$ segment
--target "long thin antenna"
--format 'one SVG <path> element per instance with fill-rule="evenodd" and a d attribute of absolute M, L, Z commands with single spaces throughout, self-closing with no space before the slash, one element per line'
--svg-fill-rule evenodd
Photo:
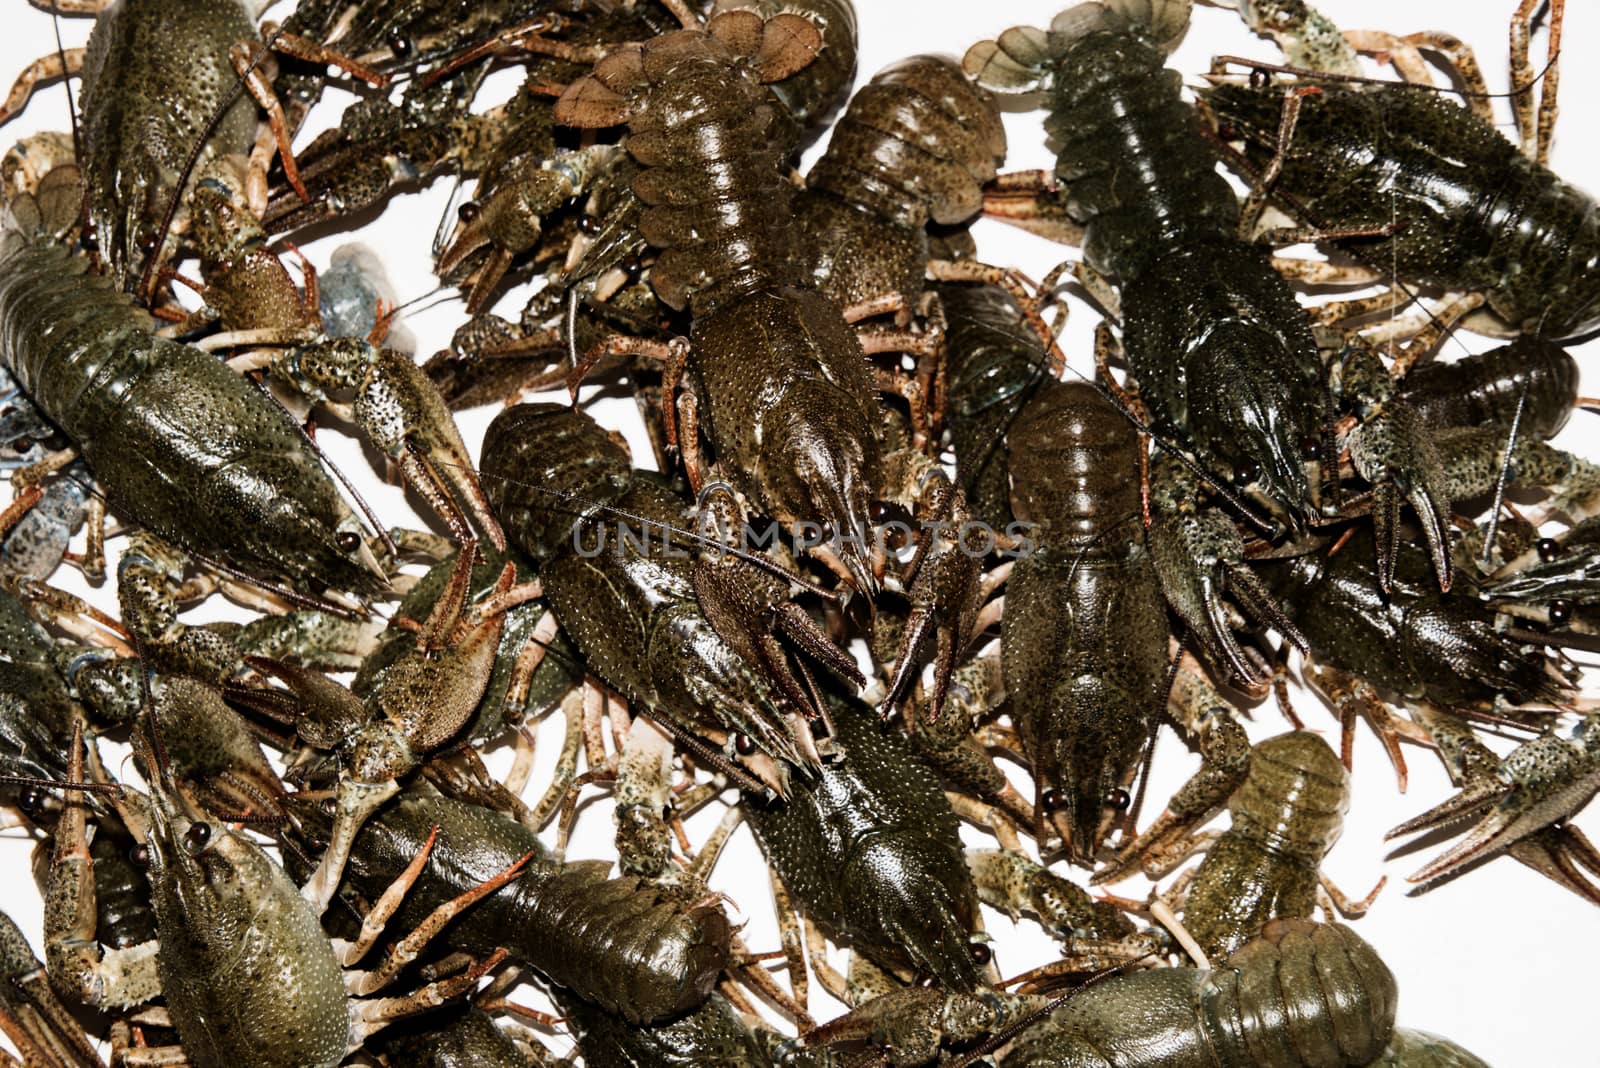
<path fill-rule="evenodd" d="M 156 240 L 144 266 L 136 293 L 139 301 L 147 303 L 151 298 L 161 251 L 166 242 L 189 181 L 210 138 L 220 125 L 227 113 L 244 92 L 244 77 L 255 71 L 267 57 L 282 30 L 275 31 L 261 46 L 244 72 L 236 76 L 232 85 L 222 97 L 203 126 L 179 175 L 179 180 L 175 185 L 161 224 L 156 233 Z"/>
<path fill-rule="evenodd" d="M 82 148 L 78 115 L 72 91 L 71 77 L 63 77 L 63 83 L 66 94 L 74 149 L 74 159 L 84 159 L 84 154 Z M 60 12 L 52 6 L 51 13 L 57 55 L 64 72 L 66 67 L 65 50 L 60 29 Z"/>
<path fill-rule="evenodd" d="M 1524 413 L 1528 393 L 1531 382 L 1531 375 L 1525 375 L 1509 430 L 1505 451 L 1496 484 L 1495 493 L 1481 559 L 1483 566 L 1487 569 L 1491 563 L 1500 517 L 1511 472 L 1511 456 L 1517 439 Z"/>
<path fill-rule="evenodd" d="M 1526 85 L 1501 93 L 1472 91 L 1453 86 L 1443 86 L 1356 74 L 1343 74 L 1284 64 L 1273 64 L 1249 57 L 1227 54 L 1212 57 L 1213 67 L 1236 66 L 1246 70 L 1253 84 L 1259 79 L 1268 79 L 1273 74 L 1286 74 L 1316 82 L 1382 87 L 1386 90 L 1407 90 L 1477 99 L 1510 99 L 1531 91 L 1559 61 L 1559 51 Z M 1212 84 L 1236 84 L 1235 76 L 1220 68 L 1201 76 Z"/>
<path fill-rule="evenodd" d="M 693 544 L 736 557 L 783 581 L 792 583 L 827 600 L 838 601 L 838 593 L 813 582 L 765 557 L 720 540 L 674 524 L 596 500 L 577 493 L 554 490 L 509 476 L 495 475 L 479 471 L 479 479 L 496 479 L 505 484 L 521 487 L 566 503 L 582 505 L 605 513 L 612 517 L 635 523 L 646 533 L 653 529 L 680 536 Z M 460 466 L 442 462 L 442 466 Z"/>

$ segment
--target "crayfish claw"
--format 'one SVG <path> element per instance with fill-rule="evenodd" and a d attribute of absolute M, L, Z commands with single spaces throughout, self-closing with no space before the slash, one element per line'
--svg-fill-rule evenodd
<path fill-rule="evenodd" d="M 920 607 L 913 610 L 906 621 L 891 681 L 880 705 L 880 714 L 886 718 L 909 696 L 921 666 L 918 653 L 930 634 L 938 633 L 940 643 L 938 668 L 943 669 L 944 651 L 943 633 L 932 608 Z M 948 675 L 936 668 L 935 692 L 928 704 L 927 714 L 930 721 L 937 720 L 948 686 Z"/>
<path fill-rule="evenodd" d="M 397 463 L 411 486 L 419 492 L 447 524 L 460 545 L 475 541 L 480 532 L 502 553 L 507 545 L 449 408 L 422 370 L 407 355 L 351 337 L 315 342 L 289 351 L 274 364 L 307 396 L 320 399 L 330 392 L 355 392 L 354 415 L 371 444 Z"/>
<path fill-rule="evenodd" d="M 806 653 L 857 689 L 864 688 L 866 681 L 858 666 L 845 650 L 841 649 L 828 635 L 800 606 L 791 602 L 786 602 L 779 607 L 776 621 L 780 629 Z"/>
<path fill-rule="evenodd" d="M 1453 570 L 1449 532 L 1450 505 L 1448 496 L 1438 494 L 1424 482 L 1415 483 L 1403 490 L 1402 481 L 1392 473 L 1373 486 L 1372 515 L 1377 553 L 1379 586 L 1387 594 L 1393 591 L 1396 560 L 1400 553 L 1400 508 L 1402 496 L 1410 504 L 1421 527 L 1441 592 L 1448 592 L 1453 582 Z"/>
<path fill-rule="evenodd" d="M 984 593 L 981 559 L 962 545 L 959 532 L 968 527 L 971 514 L 964 492 L 937 469 L 922 475 L 918 514 L 924 532 L 908 570 L 911 585 L 907 591 L 912 607 L 896 659 L 894 672 L 883 707 L 887 713 L 907 697 L 920 668 L 919 652 L 931 633 L 936 639 L 932 693 L 924 711 L 929 723 L 938 721 L 958 658 L 976 628 Z"/>
<path fill-rule="evenodd" d="M 1352 464 L 1360 477 L 1372 484 L 1372 515 L 1377 548 L 1379 585 L 1386 594 L 1392 590 L 1400 541 L 1399 512 L 1402 498 L 1411 505 L 1421 527 L 1441 590 L 1449 591 L 1452 581 L 1449 523 L 1451 512 L 1450 482 L 1433 434 L 1415 408 L 1402 397 L 1380 357 L 1365 347 L 1351 347 L 1330 371 L 1330 391 L 1356 423 L 1345 438 Z"/>
<path fill-rule="evenodd" d="M 798 605 L 785 599 L 785 591 L 772 579 L 740 560 L 701 560 L 694 565 L 693 578 L 699 607 L 718 636 L 742 658 L 757 666 L 766 680 L 776 687 L 789 704 L 809 718 L 822 718 L 823 710 L 809 687 L 803 686 L 775 632 L 782 631 L 804 651 L 858 688 L 865 682 L 855 664 Z M 808 757 L 816 754 L 806 731 L 796 735 Z"/>
<path fill-rule="evenodd" d="M 1290 644 L 1303 654 L 1308 653 L 1310 648 L 1308 640 L 1277 599 L 1255 573 L 1241 563 L 1227 563 L 1225 567 L 1227 575 L 1227 586 L 1248 616 L 1256 621 L 1268 624 Z"/>
<path fill-rule="evenodd" d="M 1570 825 L 1560 825 L 1545 828 L 1511 845 L 1507 850 L 1511 856 L 1595 905 L 1600 906 L 1600 884 L 1589 876 L 1600 876 L 1600 853 L 1579 829 Z"/>
<path fill-rule="evenodd" d="M 1183 466 L 1169 460 L 1160 462 L 1152 473 L 1150 501 L 1153 521 L 1146 534 L 1155 568 L 1167 600 L 1200 641 L 1212 660 L 1227 667 L 1234 683 L 1247 692 L 1259 691 L 1271 677 L 1270 667 L 1252 650 L 1244 649 L 1235 637 L 1226 595 L 1231 594 L 1239 610 L 1251 620 L 1272 627 L 1304 654 L 1309 642 L 1277 598 L 1246 564 L 1247 553 L 1243 538 L 1232 520 L 1219 509 L 1203 507 L 1199 479 Z"/>
<path fill-rule="evenodd" d="M 1417 816 L 1398 825 L 1386 832 L 1384 840 L 1391 840 L 1439 827 L 1471 816 L 1495 800 L 1503 790 L 1503 786 L 1491 780 L 1469 784 L 1455 796 Z"/>
<path fill-rule="evenodd" d="M 1408 878 L 1415 883 L 1430 883 L 1501 850 L 1509 850 L 1562 824 L 1586 804 L 1600 787 L 1600 717 L 1593 713 L 1578 724 L 1568 738 L 1549 732 L 1520 745 L 1501 761 L 1497 776 L 1475 775 L 1458 796 L 1393 830 L 1390 837 L 1454 820 L 1492 803 L 1492 807 L 1462 841 Z M 1546 840 L 1521 848 L 1519 859 L 1546 874 L 1563 870 L 1568 844 Z M 1581 863 L 1593 854 L 1572 854 Z M 1566 886 L 1567 879 L 1551 875 Z"/>

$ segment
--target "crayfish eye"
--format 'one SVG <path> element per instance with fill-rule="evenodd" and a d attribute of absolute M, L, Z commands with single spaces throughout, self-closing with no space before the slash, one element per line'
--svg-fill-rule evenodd
<path fill-rule="evenodd" d="M 968 945 L 973 962 L 980 966 L 986 966 L 992 959 L 992 951 L 988 944 L 981 942 L 973 942 Z"/>
<path fill-rule="evenodd" d="M 1563 626 L 1570 622 L 1573 612 L 1573 606 L 1570 601 L 1561 599 L 1551 601 L 1548 607 L 1549 620 L 1552 625 Z"/>
<path fill-rule="evenodd" d="M 36 787 L 28 787 L 19 794 L 17 803 L 19 808 L 25 813 L 36 812 L 42 804 L 44 795 L 42 790 Z"/>
<path fill-rule="evenodd" d="M 1245 460 L 1238 463 L 1233 474 L 1233 479 L 1236 485 L 1243 486 L 1255 481 L 1260 476 L 1260 465 L 1251 460 Z"/>
<path fill-rule="evenodd" d="M 1045 812 L 1052 813 L 1063 809 L 1067 803 L 1065 792 L 1059 789 L 1053 788 L 1045 791 L 1041 798 L 1041 805 Z"/>
<path fill-rule="evenodd" d="M 1536 552 L 1541 562 L 1548 563 L 1553 561 L 1561 556 L 1561 546 L 1554 538 L 1540 538 L 1536 544 Z"/>
<path fill-rule="evenodd" d="M 462 203 L 458 209 L 458 218 L 464 224 L 471 224 L 480 216 L 481 209 L 477 202 L 469 200 Z"/>
<path fill-rule="evenodd" d="M 196 822 L 184 833 L 183 840 L 186 849 L 192 853 L 198 853 L 207 845 L 211 838 L 212 832 L 210 825 L 205 822 Z"/>
<path fill-rule="evenodd" d="M 603 227 L 601 222 L 594 214 L 585 213 L 579 217 L 577 226 L 580 233 L 591 236 L 599 233 Z"/>
<path fill-rule="evenodd" d="M 361 541 L 360 536 L 354 532 L 346 531 L 338 534 L 336 538 L 336 546 L 342 553 L 353 553 L 360 547 Z"/>
<path fill-rule="evenodd" d="M 1126 789 L 1114 788 L 1106 797 L 1105 804 L 1118 812 L 1126 812 L 1131 804 L 1131 797 Z"/>
<path fill-rule="evenodd" d="M 411 44 L 407 38 L 397 32 L 390 34 L 388 42 L 389 47 L 395 58 L 402 59 L 406 58 L 412 51 Z"/>
<path fill-rule="evenodd" d="M 145 844 L 141 843 L 133 846 L 128 850 L 127 858 L 133 864 L 140 867 L 144 867 L 148 865 L 149 857 L 148 849 Z"/>
<path fill-rule="evenodd" d="M 752 737 L 744 733 L 740 733 L 735 736 L 734 744 L 736 752 L 742 756 L 752 756 L 756 751 L 756 745 Z"/>
<path fill-rule="evenodd" d="M 1308 459 L 1313 459 L 1317 457 L 1321 449 L 1322 440 L 1319 435 L 1309 434 L 1302 439 L 1300 446 L 1303 456 Z"/>

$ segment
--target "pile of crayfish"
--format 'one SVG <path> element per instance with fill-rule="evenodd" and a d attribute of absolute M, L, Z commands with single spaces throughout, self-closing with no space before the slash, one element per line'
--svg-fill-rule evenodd
<path fill-rule="evenodd" d="M 962 18 L 989 36 L 858 73 L 858 14 L 850 0 L 305 0 L 270 22 L 244 0 L 40 0 L 53 16 L 93 16 L 83 47 L 57 46 L 21 71 L 0 118 L 29 129 L 0 160 L 0 454 L 13 490 L 0 518 L 0 815 L 31 847 L 43 925 L 24 933 L 33 894 L 7 895 L 0 936 L 0 1067 L 446 1065 L 1470 1067 L 1487 1063 L 1408 1010 L 1365 913 L 1469 893 L 1516 862 L 1600 906 L 1600 854 L 1574 822 L 1600 787 L 1600 715 L 1579 666 L 1600 632 L 1600 465 L 1575 452 L 1582 343 L 1600 324 L 1600 207 L 1550 167 L 1565 0 L 1520 3 L 1511 17 L 1510 91 L 1500 101 L 1467 44 L 1442 30 L 1344 29 L 1300 0 L 1238 0 L 1239 20 L 1183 0 L 1082 0 L 1037 27 Z M 1386 818 L 1417 900 L 1344 894 L 1324 868 L 1350 810 L 1358 754 L 1362 779 L 1454 787 Z M 1185 67 L 1180 42 L 1216 26 L 1259 35 L 1263 55 Z M 318 267 L 316 241 L 382 217 L 395 244 L 344 244 Z M 70 129 L 51 130 L 37 86 L 70 83 Z M 449 198 L 431 247 L 394 219 Z M 431 255 L 428 290 L 404 301 L 390 280 Z M 1017 266 L 1002 223 L 1030 232 L 1037 279 Z M 1008 960 L 1015 924 L 1044 958 Z M 449 319 L 425 360 L 413 335 Z"/>

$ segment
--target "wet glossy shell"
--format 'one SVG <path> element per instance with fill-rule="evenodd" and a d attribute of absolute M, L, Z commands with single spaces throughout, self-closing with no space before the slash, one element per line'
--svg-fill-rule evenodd
<path fill-rule="evenodd" d="M 1296 731 L 1265 740 L 1251 750 L 1249 775 L 1228 803 L 1233 825 L 1209 848 L 1196 872 L 1184 905 L 1183 922 L 1210 959 L 1221 959 L 1257 935 L 1268 920 L 1283 918 L 1310 919 L 1315 907 L 1321 860 L 1340 831 L 1349 800 L 1349 775 L 1327 743 L 1313 733 Z"/>
<path fill-rule="evenodd" d="M 340 531 L 360 529 L 298 429 L 262 390 L 207 352 L 153 336 L 150 318 L 102 278 L 86 275 L 87 264 L 35 232 L 38 218 L 13 214 L 0 232 L 0 356 L 38 405 L 77 445 L 113 507 L 158 535 L 194 553 L 254 572 L 286 576 L 299 585 L 325 585 L 359 592 L 370 591 L 375 581 L 351 550 L 339 548 Z"/>
<path fill-rule="evenodd" d="M 120 286 L 136 284 L 146 252 L 179 188 L 180 174 L 217 110 L 239 82 L 228 55 L 234 43 L 260 41 L 249 6 L 239 0 L 116 0 L 97 19 L 85 52 L 82 97 L 82 159 L 90 194 L 90 217 Z M 253 143 L 257 108 L 248 95 L 240 93 L 205 139 L 206 155 L 244 154 Z"/>
<path fill-rule="evenodd" d="M 834 699 L 829 704 L 844 758 L 792 781 L 789 798 L 761 801 L 746 796 L 744 810 L 767 858 L 806 915 L 850 939 L 863 951 L 896 966 L 912 965 L 949 989 L 971 991 L 982 980 L 968 943 L 977 898 L 957 834 L 956 819 L 933 773 L 914 757 L 901 733 L 880 723 L 866 706 Z"/>
<path fill-rule="evenodd" d="M 634 877 L 607 878 L 608 863 L 594 861 L 565 864 L 549 859 L 533 831 L 486 809 L 421 794 L 403 796 L 371 819 L 358 837 L 346 877 L 363 895 L 379 894 L 420 849 L 435 825 L 440 833 L 428 863 L 394 921 L 397 930 L 408 930 L 439 904 L 497 874 L 528 852 L 536 856 L 517 880 L 475 905 L 472 914 L 447 927 L 444 938 L 452 947 L 483 955 L 501 947 L 558 983 L 638 1024 L 688 1011 L 708 997 L 727 958 L 730 927 L 722 912 L 710 907 L 691 908 L 668 891 Z"/>
<path fill-rule="evenodd" d="M 350 1034 L 350 1019 L 341 970 L 318 919 L 284 871 L 253 844 L 216 825 L 210 845 L 191 855 L 184 835 L 151 836 L 151 884 L 160 940 L 158 959 L 162 989 L 190 1063 L 198 1068 L 332 1068 L 343 1060 Z"/>
<path fill-rule="evenodd" d="M 1155 717 L 1161 711 L 1169 635 L 1165 602 L 1138 523 L 1137 438 L 1130 424 L 1090 385 L 1049 380 L 1032 396 L 1006 441 L 1014 512 L 1019 520 L 1035 523 L 1036 552 L 1018 561 L 1009 580 L 1002 629 L 1002 662 L 1007 687 L 1040 794 L 1059 786 L 1066 800 L 1055 816 L 1069 830 L 1075 855 L 1086 859 L 1101 836 L 1111 794 L 1128 784 Z"/>
<path fill-rule="evenodd" d="M 1023 1038 L 1002 1061 L 1003 1068 L 1354 1068 L 1372 1063 L 1391 1037 L 1397 993 L 1394 977 L 1372 949 L 1345 926 L 1275 920 L 1261 938 L 1245 946 L 1221 968 L 1208 972 L 1185 968 L 1158 969 L 1098 982 L 1074 997 Z"/>
<path fill-rule="evenodd" d="M 1406 225 L 1391 235 L 1343 239 L 1335 244 L 1406 281 L 1485 292 L 1495 313 L 1518 330 L 1555 338 L 1584 334 L 1600 322 L 1600 215 L 1593 198 L 1522 155 L 1507 139 L 1459 104 L 1434 93 L 1377 92 L 1326 85 L 1319 94 L 1303 98 L 1292 149 L 1274 188 L 1308 223 L 1325 228 L 1378 228 L 1400 219 Z M 1219 123 L 1230 136 L 1243 138 L 1251 161 L 1262 166 L 1274 151 L 1282 99 L 1280 89 L 1221 85 L 1205 94 Z"/>

